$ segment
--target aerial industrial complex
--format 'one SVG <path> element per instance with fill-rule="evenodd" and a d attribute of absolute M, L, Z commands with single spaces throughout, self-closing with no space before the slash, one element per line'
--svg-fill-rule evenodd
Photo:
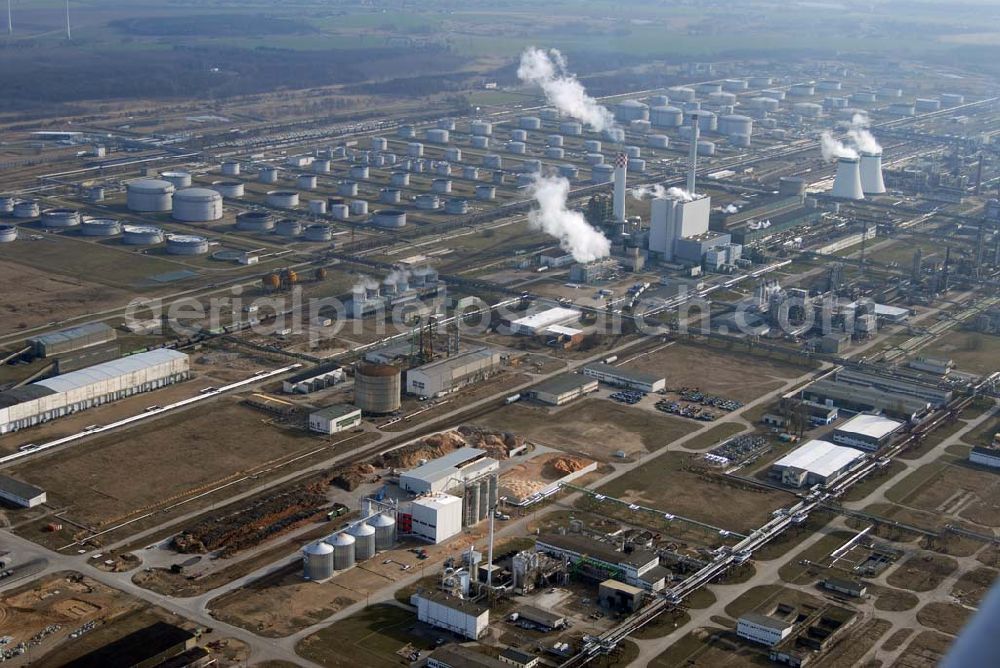
<path fill-rule="evenodd" d="M 85 23 L 74 3 L 32 10 L 10 3 L 5 58 L 37 53 L 39 77 L 115 36 L 114 76 L 134 86 L 0 102 L 0 345 L 0 663 L 16 665 L 557 667 L 766 665 L 877 666 L 973 665 L 957 659 L 999 573 L 1000 491 L 1000 105 L 987 32 L 969 32 L 1000 17 L 915 7 L 912 29 L 944 31 L 933 60 L 887 50 L 901 24 L 881 7 L 802 7 L 782 17 L 755 3 L 668 10 L 643 0 L 619 20 L 583 1 L 561 9 L 507 5 L 502 12 L 370 4 L 251 9 L 209 1 L 204 8 L 97 8 Z M 170 74 L 129 78 L 150 47 Z M 853 41 L 811 42 L 844 22 L 863 27 Z M 27 90 L 23 67 L 0 68 L 9 90 Z M 719 33 L 722 16 L 758 42 Z M 760 44 L 787 44 L 794 62 Z"/>

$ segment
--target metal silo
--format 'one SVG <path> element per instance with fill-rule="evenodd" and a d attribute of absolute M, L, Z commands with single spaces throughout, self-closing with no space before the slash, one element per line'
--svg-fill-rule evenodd
<path fill-rule="evenodd" d="M 130 210 L 138 212 L 161 212 L 170 211 L 172 207 L 172 197 L 175 191 L 175 186 L 168 181 L 156 179 L 141 179 L 127 184 L 127 205 Z"/>
<path fill-rule="evenodd" d="M 224 198 L 239 198 L 245 196 L 245 187 L 243 182 L 239 181 L 216 181 L 212 183 L 212 188 Z M 175 209 L 176 207 L 176 194 L 175 196 Z"/>
<path fill-rule="evenodd" d="M 187 222 L 205 222 L 219 220 L 223 215 L 223 196 L 215 190 L 204 188 L 188 188 L 177 191 L 173 196 L 173 206 L 172 217 L 176 220 Z"/>
<path fill-rule="evenodd" d="M 348 532 L 355 540 L 354 547 L 354 557 L 357 562 L 364 561 L 370 559 L 375 555 L 376 549 L 376 529 L 368 523 L 362 522 L 349 527 Z"/>
<path fill-rule="evenodd" d="M 303 561 L 303 579 L 314 581 L 323 581 L 332 577 L 334 570 L 334 547 L 324 542 L 318 542 L 306 546 L 302 551 Z"/>
<path fill-rule="evenodd" d="M 162 179 L 171 183 L 177 188 L 184 188 L 192 186 L 192 175 L 188 172 L 179 170 L 163 171 L 160 175 Z"/>
<path fill-rule="evenodd" d="M 18 228 L 14 225 L 0 225 L 0 243 L 9 243 L 15 241 L 18 235 Z"/>
<path fill-rule="evenodd" d="M 355 403 L 364 413 L 383 414 L 399 410 L 401 402 L 401 373 L 399 369 L 390 365 L 370 364 L 365 364 L 357 367 L 355 374 Z"/>
<path fill-rule="evenodd" d="M 395 542 L 396 523 L 395 519 L 385 514 L 380 514 L 374 518 L 371 522 L 375 530 L 375 547 L 377 551 L 382 551 L 391 549 Z"/>
<path fill-rule="evenodd" d="M 345 532 L 341 532 L 327 538 L 325 542 L 331 546 L 333 550 L 333 570 L 338 571 L 346 570 L 354 566 L 355 562 L 355 538 L 351 535 Z"/>

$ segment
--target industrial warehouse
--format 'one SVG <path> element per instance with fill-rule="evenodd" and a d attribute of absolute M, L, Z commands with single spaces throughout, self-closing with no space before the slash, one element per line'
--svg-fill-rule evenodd
<path fill-rule="evenodd" d="M 409 370 L 406 376 L 406 387 L 409 394 L 431 397 L 436 397 L 459 389 L 464 386 L 487 378 L 501 370 L 503 355 L 498 351 L 483 347 L 473 349 Z"/>
<path fill-rule="evenodd" d="M 582 375 L 566 373 L 556 376 L 541 383 L 530 390 L 529 394 L 539 402 L 555 406 L 559 406 L 598 390 L 599 383 L 597 379 Z"/>
<path fill-rule="evenodd" d="M 806 487 L 817 484 L 827 484 L 837 479 L 864 457 L 864 454 L 853 448 L 839 446 L 829 442 L 820 440 L 810 440 L 772 464 L 772 474 L 784 484 L 796 488 Z"/>
<path fill-rule="evenodd" d="M 649 393 L 658 392 L 665 389 L 666 382 L 665 378 L 648 373 L 615 367 L 605 363 L 596 363 L 583 366 L 583 374 L 604 383 L 614 386 Z"/>
<path fill-rule="evenodd" d="M 0 434 L 16 431 L 63 416 L 136 394 L 150 391 L 187 379 L 189 375 L 189 363 L 187 354 L 167 349 L 161 349 L 133 355 L 113 362 L 107 362 L 30 384 L 22 388 L 0 392 Z"/>
<path fill-rule="evenodd" d="M 860 448 L 869 451 L 875 451 L 886 445 L 900 429 L 904 426 L 902 422 L 875 415 L 860 414 L 851 418 L 836 428 L 832 435 L 832 441 L 837 444 Z"/>

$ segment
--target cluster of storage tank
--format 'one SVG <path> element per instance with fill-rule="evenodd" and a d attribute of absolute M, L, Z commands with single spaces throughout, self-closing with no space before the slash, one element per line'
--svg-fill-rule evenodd
<path fill-rule="evenodd" d="M 220 188 L 232 193 L 238 190 L 242 193 L 242 184 L 234 182 L 216 182 L 216 189 L 190 187 L 190 175 L 185 172 L 163 172 L 163 179 L 140 179 L 127 184 L 127 206 L 131 211 L 143 213 L 160 213 L 171 212 L 174 219 L 185 222 L 208 222 L 221 219 L 223 214 L 223 195 Z"/>
<path fill-rule="evenodd" d="M 346 530 L 334 534 L 323 540 L 306 546 L 303 550 L 303 577 L 308 580 L 321 582 L 330 578 L 336 573 L 350 569 L 357 563 L 373 558 L 377 552 L 391 549 L 395 543 L 396 520 L 383 512 L 366 521 L 358 522 Z"/>

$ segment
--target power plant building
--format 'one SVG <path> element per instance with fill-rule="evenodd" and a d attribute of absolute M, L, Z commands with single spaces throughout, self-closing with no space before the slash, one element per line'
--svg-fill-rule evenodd
<path fill-rule="evenodd" d="M 26 339 L 35 357 L 45 358 L 78 350 L 92 346 L 115 341 L 116 333 L 114 329 L 103 323 L 89 323 Z"/>
<path fill-rule="evenodd" d="M 189 360 L 186 354 L 168 349 L 158 349 L 99 364 L 0 393 L 0 434 L 16 431 L 66 415 L 114 401 L 136 394 L 153 390 L 187 379 L 189 375 Z"/>
<path fill-rule="evenodd" d="M 682 197 L 666 197 L 653 199 L 651 203 L 649 246 L 650 252 L 658 254 L 666 261 L 670 262 L 674 261 L 675 251 L 678 240 L 703 235 L 708 232 L 711 212 L 711 199 L 707 196 L 697 196 L 693 199 Z"/>
<path fill-rule="evenodd" d="M 502 364 L 502 356 L 499 351 L 485 347 L 474 349 L 412 369 L 407 372 L 406 391 L 410 394 L 432 397 L 454 391 L 464 386 L 484 379 L 500 371 Z"/>

